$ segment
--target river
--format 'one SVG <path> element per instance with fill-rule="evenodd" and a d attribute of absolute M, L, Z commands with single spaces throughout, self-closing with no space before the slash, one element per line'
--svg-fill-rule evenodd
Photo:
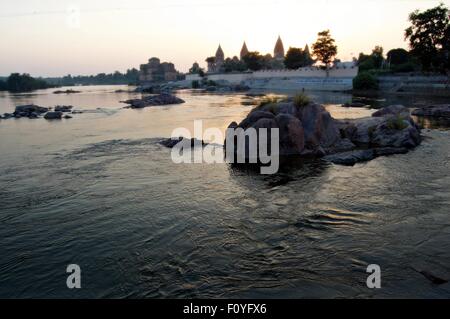
<path fill-rule="evenodd" d="M 0 120 L 0 298 L 350 298 L 398 298 L 402 297 L 449 298 L 450 285 L 434 285 L 418 272 L 424 270 L 439 276 L 450 277 L 450 131 L 444 126 L 426 122 L 423 145 L 408 154 L 381 158 L 351 167 L 336 166 L 318 161 L 308 161 L 287 166 L 274 176 L 265 176 L 224 164 L 173 164 L 169 149 L 156 144 L 157 138 L 170 137 L 172 130 L 179 127 L 192 129 L 194 120 L 202 119 L 205 127 L 217 127 L 224 130 L 232 120 L 239 122 L 251 109 L 254 101 L 243 94 L 218 95 L 182 91 L 176 94 L 186 100 L 186 104 L 137 110 L 125 109 L 119 101 L 139 96 L 135 93 L 117 93 L 121 86 L 76 87 L 82 93 L 56 95 L 50 90 L 14 95 L 0 91 L 0 113 L 12 112 L 16 105 L 32 103 L 43 106 L 70 105 L 84 112 L 69 120 L 54 121 L 23 119 Z M 369 116 L 373 111 L 365 108 L 342 108 L 340 104 L 351 101 L 352 95 L 337 93 L 310 93 L 313 99 L 326 105 L 334 117 L 341 118 Z M 399 103 L 412 107 L 432 102 L 429 98 L 410 96 L 401 98 L 383 97 L 369 102 L 377 106 Z M 66 266 L 77 263 L 82 269 L 82 290 L 69 290 L 66 285 Z M 368 264 L 379 264 L 382 270 L 382 289 L 372 290 L 366 286 Z"/>

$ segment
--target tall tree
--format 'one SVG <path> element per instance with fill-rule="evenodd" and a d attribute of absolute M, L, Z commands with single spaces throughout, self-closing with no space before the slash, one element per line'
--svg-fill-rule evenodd
<path fill-rule="evenodd" d="M 450 32 L 450 21 L 448 8 L 442 3 L 440 5 L 431 9 L 421 12 L 418 9 L 410 14 L 409 19 L 411 26 L 405 30 L 405 39 L 409 41 L 412 54 L 420 60 L 424 69 L 427 70 L 449 69 Z"/>
<path fill-rule="evenodd" d="M 373 50 L 371 55 L 373 59 L 375 66 L 375 68 L 379 69 L 381 68 L 383 64 L 384 58 L 383 53 L 384 55 L 384 51 L 383 47 L 379 46 L 376 46 Z"/>
<path fill-rule="evenodd" d="M 312 47 L 313 51 L 313 55 L 321 62 L 326 65 L 327 71 L 330 64 L 334 59 L 337 54 L 338 50 L 337 46 L 335 44 L 335 40 L 331 37 L 329 29 L 318 33 L 318 38 L 316 42 Z"/>

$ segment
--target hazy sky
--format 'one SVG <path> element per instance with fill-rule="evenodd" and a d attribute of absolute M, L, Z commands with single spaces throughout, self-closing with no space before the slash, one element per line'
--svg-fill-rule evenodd
<path fill-rule="evenodd" d="M 302 47 L 314 42 L 319 31 L 330 28 L 339 48 L 339 59 L 348 60 L 362 51 L 368 52 L 376 45 L 381 45 L 387 50 L 407 46 L 403 39 L 403 31 L 407 26 L 408 14 L 415 9 L 426 9 L 443 2 L 448 5 L 450 1 L 417 0 L 173 0 L 4 0 L 0 2 L 0 75 L 7 75 L 13 72 L 26 72 L 36 76 L 58 76 L 68 74 L 94 74 L 102 72 L 124 71 L 128 68 L 137 67 L 153 56 L 173 62 L 180 71 L 187 71 L 195 60 L 204 65 L 205 58 L 214 54 L 220 42 L 227 56 L 238 55 L 245 39 L 250 50 L 265 53 L 272 53 L 278 34 L 283 38 L 286 49 L 290 46 Z"/>

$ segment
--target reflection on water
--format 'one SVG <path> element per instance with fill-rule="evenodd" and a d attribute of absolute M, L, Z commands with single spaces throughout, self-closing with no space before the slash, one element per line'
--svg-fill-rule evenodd
<path fill-rule="evenodd" d="M 293 161 L 274 176 L 262 176 L 251 170 L 224 164 L 175 165 L 170 158 L 170 151 L 157 143 L 157 137 L 168 137 L 174 127 L 192 127 L 192 119 L 204 119 L 208 126 L 226 127 L 232 120 L 241 120 L 252 107 L 241 104 L 246 95 L 210 95 L 178 93 L 188 102 L 184 105 L 125 111 L 118 102 L 123 97 L 112 89 L 100 94 L 79 104 L 74 96 L 60 99 L 74 99 L 72 104 L 94 110 L 98 107 L 113 110 L 114 114 L 92 113 L 76 115 L 72 121 L 52 122 L 22 119 L 0 122 L 0 150 L 2 157 L 0 164 L 0 252 L 0 297 L 111 297 L 115 298 L 248 297 L 256 298 L 275 297 L 297 298 L 322 297 L 448 297 L 450 292 L 449 285 L 435 286 L 413 269 L 425 270 L 444 277 L 450 275 L 450 220 L 448 215 L 450 178 L 450 132 L 443 130 L 424 131 L 426 139 L 420 147 L 408 154 L 382 158 L 352 167 L 342 167 L 314 161 Z M 383 272 L 383 289 L 375 291 L 366 289 L 366 266 L 373 263 L 380 264 Z M 65 288 L 67 264 L 78 263 L 82 269 L 82 290 L 74 292 Z M 26 101 L 44 105 L 59 103 L 60 97 L 39 95 Z M 0 97 L 0 107 L 7 108 L 11 101 Z"/>

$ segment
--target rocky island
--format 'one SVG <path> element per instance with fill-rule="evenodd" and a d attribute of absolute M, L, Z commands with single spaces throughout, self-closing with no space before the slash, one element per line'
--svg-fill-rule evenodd
<path fill-rule="evenodd" d="M 312 102 L 305 95 L 298 95 L 293 98 L 281 101 L 275 100 L 267 100 L 250 112 L 248 116 L 239 124 L 235 122 L 231 123 L 229 128 L 257 129 L 264 128 L 278 128 L 280 136 L 280 156 L 295 156 L 311 158 L 319 158 L 336 164 L 353 165 L 359 162 L 368 161 L 380 156 L 406 153 L 421 143 L 420 129 L 410 116 L 410 111 L 405 107 L 400 105 L 388 106 L 375 113 L 370 117 L 353 120 L 338 120 L 333 118 L 324 106 Z"/>
<path fill-rule="evenodd" d="M 173 95 L 165 93 L 147 96 L 140 99 L 133 99 L 120 102 L 122 103 L 129 104 L 128 108 L 137 109 L 153 106 L 173 105 L 185 103 L 185 101 Z"/>

